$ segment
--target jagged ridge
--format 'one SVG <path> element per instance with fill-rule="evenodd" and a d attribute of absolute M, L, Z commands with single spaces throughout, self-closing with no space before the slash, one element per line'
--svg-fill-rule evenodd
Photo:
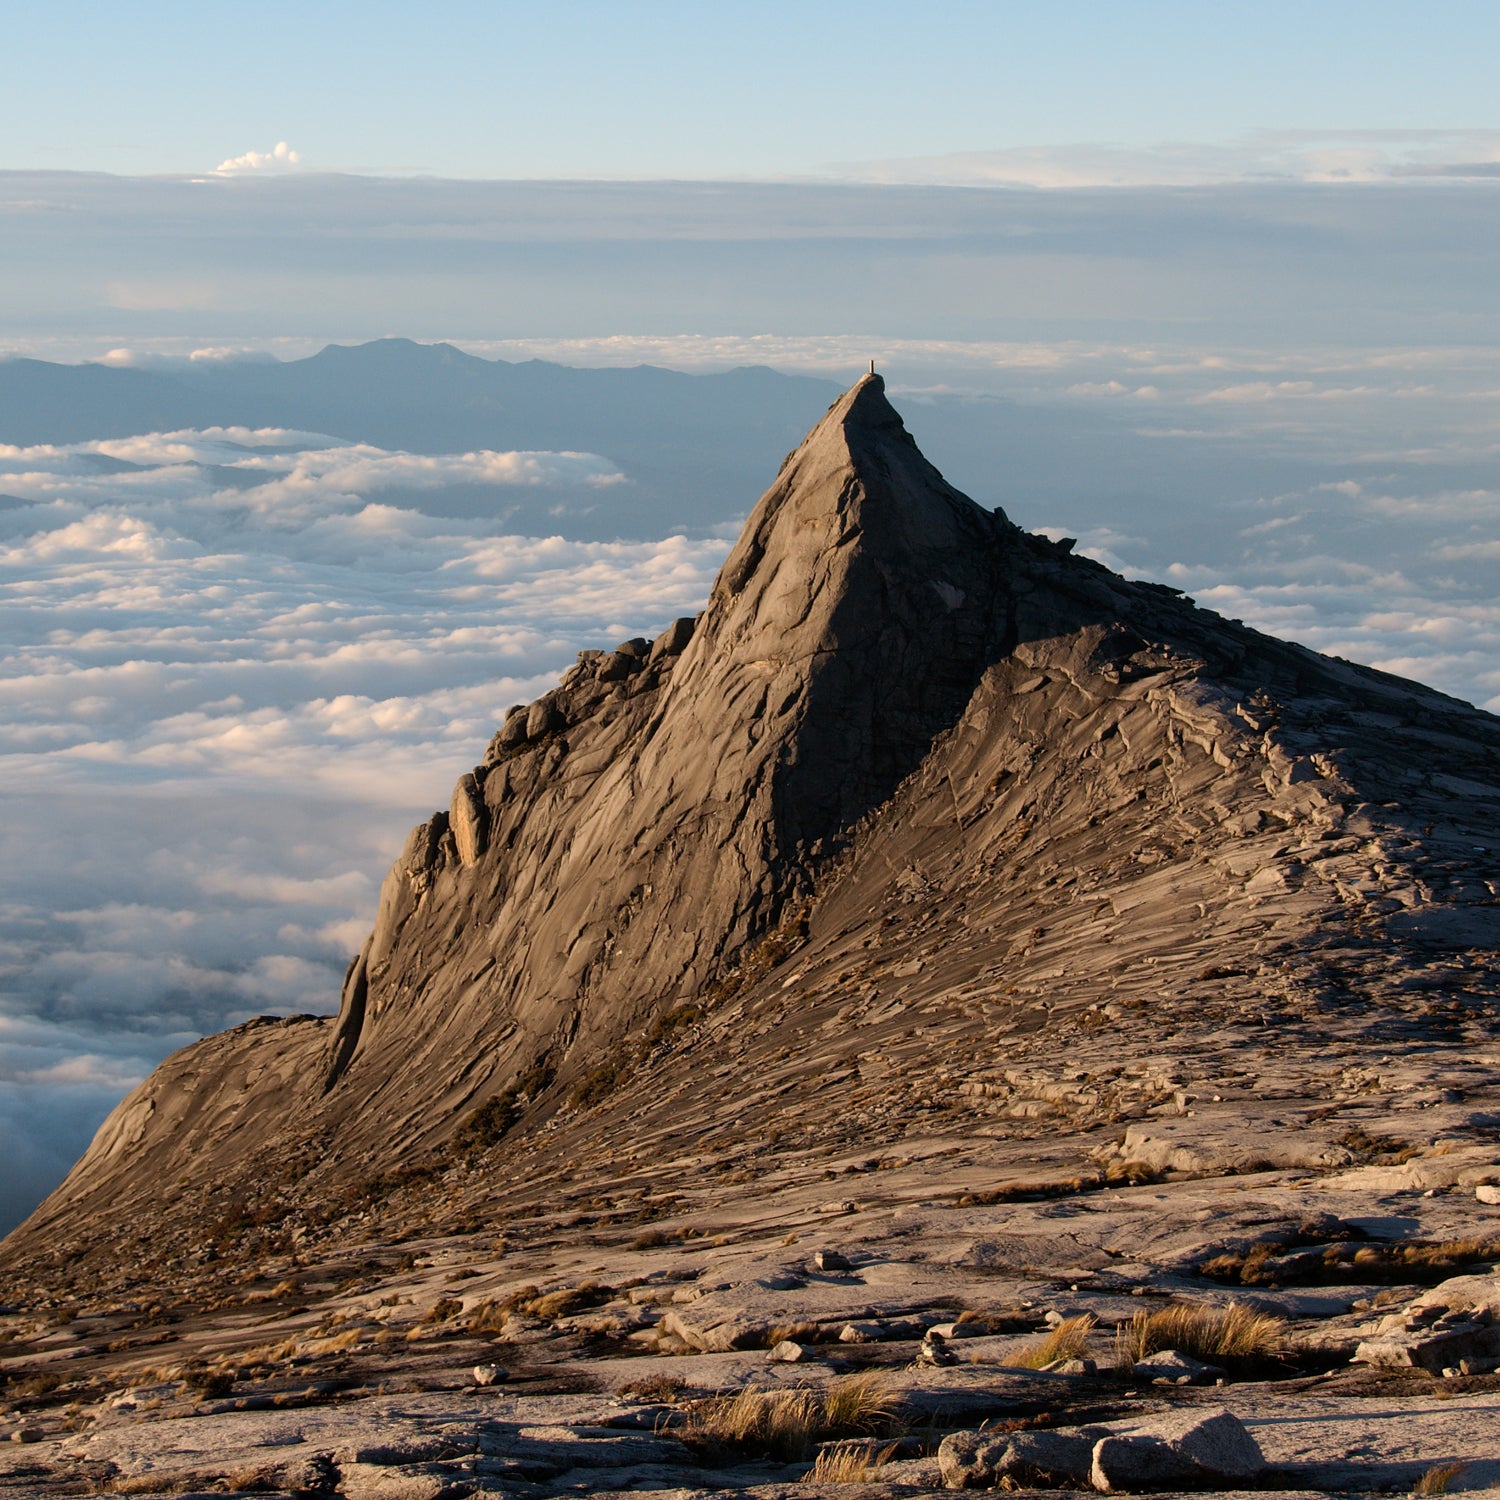
<path fill-rule="evenodd" d="M 1464 831 L 1428 836 L 1455 793 L 1400 765 L 1440 744 L 1454 774 L 1492 789 L 1500 742 L 1493 719 L 1418 686 L 1322 658 L 1201 611 L 1169 590 L 1127 581 L 972 504 L 923 459 L 872 376 L 834 404 L 755 508 L 697 623 L 583 658 L 553 693 L 509 715 L 481 765 L 458 782 L 449 811 L 416 828 L 384 884 L 376 925 L 346 982 L 340 1017 L 259 1024 L 187 1048 L 123 1103 L 68 1181 L 11 1242 L 12 1253 L 132 1202 L 148 1217 L 164 1197 L 257 1180 L 291 1217 L 452 1137 L 478 1105 L 504 1100 L 502 1159 L 526 1160 L 537 1182 L 564 1151 L 586 1158 L 603 1137 L 669 1140 L 686 1122 L 711 1141 L 731 1114 L 793 1088 L 809 1063 L 804 1032 L 827 1010 L 836 1050 L 818 1060 L 854 1103 L 839 1129 L 904 1130 L 899 1084 L 870 1089 L 840 1070 L 851 1025 L 863 1046 L 937 1056 L 950 1041 L 1007 1034 L 1147 990 L 1168 1009 L 1205 966 L 1232 972 L 1250 997 L 1288 953 L 1337 948 L 1354 968 L 1378 943 L 1494 944 L 1492 893 L 1461 873 Z M 590 1081 L 630 1057 L 651 1083 L 595 1106 Z M 899 964 L 870 964 L 892 924 L 911 933 Z M 789 916 L 806 939 L 794 964 L 761 976 L 785 951 Z M 658 1021 L 692 1009 L 682 1036 Z"/>

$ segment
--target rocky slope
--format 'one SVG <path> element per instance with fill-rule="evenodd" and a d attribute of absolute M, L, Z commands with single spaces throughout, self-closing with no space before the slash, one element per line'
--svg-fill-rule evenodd
<path fill-rule="evenodd" d="M 173 1057 L 119 1107 L 67 1181 L 5 1246 L 11 1260 L 117 1232 L 123 1206 L 138 1223 L 171 1201 L 228 1195 L 267 1218 L 327 1201 L 391 1172 L 505 1139 L 502 1156 L 563 1131 L 586 1159 L 601 1113 L 639 1140 L 656 1121 L 718 1140 L 730 1119 L 816 1079 L 839 1094 L 843 1128 L 901 1109 L 900 1066 L 1068 1022 L 1104 1025 L 1132 1007 L 1159 1038 L 1178 1015 L 1361 1010 L 1368 972 L 1483 974 L 1500 932 L 1495 880 L 1500 724 L 1423 688 L 1267 638 L 1155 585 L 1131 583 L 976 506 L 940 479 L 870 376 L 832 406 L 754 510 L 700 617 L 610 652 L 585 652 L 555 691 L 508 714 L 483 763 L 458 781 L 450 808 L 414 830 L 385 882 L 374 930 L 351 967 L 337 1019 L 266 1020 L 198 1044 Z M 971 1055 L 972 1099 L 1012 1088 Z M 704 1089 L 703 1053 L 719 1077 Z"/>
<path fill-rule="evenodd" d="M 67 1181 L 0 1249 L 10 1321 L 0 1328 L 0 1365 L 16 1390 L 68 1359 L 74 1411 L 154 1369 L 170 1417 L 203 1372 L 258 1384 L 248 1406 L 453 1382 L 452 1359 L 519 1361 L 538 1400 L 636 1378 L 643 1360 L 690 1391 L 759 1380 L 767 1348 L 792 1329 L 815 1350 L 853 1325 L 875 1364 L 910 1365 L 922 1330 L 966 1307 L 1006 1334 L 1079 1309 L 1108 1326 L 1173 1299 L 1213 1306 L 1248 1285 L 1296 1324 L 1302 1368 L 1343 1364 L 1363 1341 L 1410 1377 L 1489 1358 L 1489 1291 L 1455 1290 L 1436 1346 L 1420 1288 L 1456 1270 L 1493 1270 L 1500 1243 L 1485 1219 L 1500 1196 L 1500 1046 L 1494 1033 L 1500 942 L 1500 721 L 1424 688 L 1265 637 L 1158 586 L 1129 582 L 972 504 L 925 462 L 872 376 L 836 402 L 759 502 L 698 619 L 581 659 L 555 691 L 507 715 L 486 756 L 400 853 L 335 1017 L 263 1021 L 186 1048 L 122 1103 Z M 941 1428 L 974 1411 L 1060 1425 L 1136 1399 L 1087 1384 L 1026 1393 L 981 1368 L 945 1408 L 953 1370 L 908 1379 L 903 1401 Z M 165 1437 L 126 1433 L 107 1407 L 30 1476 L 142 1475 Z M 379 1492 L 330 1438 L 307 1492 Z M 832 1233 L 863 1248 L 846 1275 L 785 1246 Z M 1402 1424 L 1391 1463 L 1364 1478 L 1404 1484 L 1421 1472 Z M 660 1443 L 636 1454 L 647 1467 L 704 1461 Z M 547 1470 L 564 1489 L 592 1484 L 564 1466 Z M 1260 1393 L 1229 1403 L 1254 1426 Z M 1308 1478 L 1352 1488 L 1347 1465 Z"/>

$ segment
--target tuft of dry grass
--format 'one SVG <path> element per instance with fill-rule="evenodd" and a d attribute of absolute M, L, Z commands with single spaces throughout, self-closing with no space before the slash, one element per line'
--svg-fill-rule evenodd
<path fill-rule="evenodd" d="M 1423 1496 L 1441 1495 L 1447 1493 L 1452 1482 L 1467 1466 L 1459 1461 L 1437 1465 L 1427 1471 L 1414 1483 L 1412 1495 Z"/>
<path fill-rule="evenodd" d="M 686 1425 L 676 1433 L 685 1440 L 713 1449 L 732 1448 L 752 1448 L 789 1461 L 804 1457 L 819 1428 L 820 1405 L 816 1392 L 804 1389 L 769 1392 L 746 1388 L 732 1395 L 713 1397 L 691 1409 Z"/>
<path fill-rule="evenodd" d="M 897 1419 L 883 1375 L 876 1370 L 834 1378 L 822 1391 L 823 1416 L 831 1438 L 853 1433 L 872 1435 L 890 1429 Z"/>
<path fill-rule="evenodd" d="M 1277 1259 L 1291 1250 L 1308 1247 L 1300 1235 L 1294 1243 L 1258 1242 L 1242 1253 L 1224 1253 L 1201 1264 L 1200 1272 L 1219 1280 L 1251 1285 L 1283 1285 L 1325 1281 L 1437 1281 L 1463 1267 L 1500 1261 L 1500 1238 L 1477 1236 L 1441 1241 L 1372 1242 L 1353 1247 L 1347 1240 L 1328 1245 L 1320 1257 L 1300 1257 L 1292 1264 L 1276 1264 Z"/>
<path fill-rule="evenodd" d="M 840 1439 L 890 1435 L 902 1429 L 882 1376 L 876 1371 L 835 1378 L 820 1390 L 808 1387 L 768 1391 L 747 1387 L 735 1393 L 706 1398 L 689 1409 L 686 1423 L 675 1434 L 684 1440 L 711 1450 L 748 1450 L 788 1461 L 804 1460 L 817 1443 Z"/>
<path fill-rule="evenodd" d="M 533 1297 L 519 1304 L 519 1310 L 532 1316 L 550 1321 L 608 1301 L 614 1296 L 613 1288 L 588 1280 L 576 1287 L 566 1287 Z"/>
<path fill-rule="evenodd" d="M 503 1329 L 506 1318 L 506 1312 L 493 1298 L 485 1298 L 472 1309 L 468 1321 L 469 1330 L 476 1333 L 489 1332 L 498 1332 Z"/>
<path fill-rule="evenodd" d="M 663 1403 L 674 1403 L 685 1387 L 685 1382 L 678 1376 L 663 1373 L 639 1376 L 625 1382 L 616 1387 L 616 1395 L 633 1396 L 644 1402 Z"/>
<path fill-rule="evenodd" d="M 462 1299 L 454 1297 L 444 1296 L 437 1299 L 422 1317 L 421 1323 L 430 1324 L 447 1321 L 460 1313 L 463 1308 Z"/>
<path fill-rule="evenodd" d="M 1153 1312 L 1140 1312 L 1118 1330 L 1116 1350 L 1117 1364 L 1124 1370 L 1150 1355 L 1173 1349 L 1194 1359 L 1227 1367 L 1263 1365 L 1285 1358 L 1290 1348 L 1290 1331 L 1285 1319 L 1257 1312 L 1233 1302 L 1227 1306 L 1175 1305 Z"/>
<path fill-rule="evenodd" d="M 766 1334 L 765 1347 L 772 1350 L 780 1343 L 787 1340 L 802 1343 L 814 1343 L 824 1331 L 819 1324 L 812 1322 L 799 1322 L 775 1325 Z"/>
<path fill-rule="evenodd" d="M 1042 1369 L 1056 1361 L 1079 1358 L 1085 1353 L 1089 1336 L 1096 1327 L 1098 1319 L 1093 1315 L 1085 1313 L 1065 1319 L 1047 1334 L 1008 1359 L 1009 1364 L 1030 1369 Z"/>
<path fill-rule="evenodd" d="M 896 1452 L 898 1444 L 892 1443 L 878 1447 L 867 1441 L 854 1441 L 826 1445 L 819 1450 L 813 1466 L 805 1480 L 814 1484 L 860 1483 L 878 1479 L 880 1471 Z"/>

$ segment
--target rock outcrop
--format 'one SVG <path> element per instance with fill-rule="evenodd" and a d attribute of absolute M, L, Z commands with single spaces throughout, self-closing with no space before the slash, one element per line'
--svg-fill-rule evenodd
<path fill-rule="evenodd" d="M 492 1183 L 545 1185 L 557 1171 L 609 1179 L 626 1155 L 722 1145 L 783 1117 L 798 1131 L 894 1142 L 920 1110 L 962 1108 L 972 1124 L 1065 1115 L 1080 1128 L 1120 1113 L 1123 1087 L 1007 1060 L 1004 1040 L 1072 1026 L 1080 1036 L 1145 1019 L 1157 1028 L 1358 1010 L 1384 986 L 1447 983 L 1474 992 L 1500 939 L 1493 860 L 1500 722 L 1428 689 L 1268 638 L 1157 585 L 1129 582 L 959 495 L 923 457 L 872 375 L 834 404 L 759 501 L 698 618 L 581 658 L 552 692 L 507 713 L 481 764 L 459 778 L 449 806 L 413 831 L 383 885 L 373 931 L 349 969 L 338 1017 L 259 1021 L 172 1057 L 115 1111 L 69 1179 L 5 1245 L 12 1265 L 103 1263 L 173 1214 L 183 1246 L 224 1197 L 277 1233 L 307 1233 L 402 1174 L 484 1166 Z M 1150 1100 L 1186 1116 L 1195 1101 L 1169 1086 Z M 1151 1146 L 1178 1170 L 1198 1145 Z M 1221 1148 L 1246 1171 L 1257 1153 L 1235 1138 Z M 799 1102 L 816 1087 L 816 1119 Z"/>

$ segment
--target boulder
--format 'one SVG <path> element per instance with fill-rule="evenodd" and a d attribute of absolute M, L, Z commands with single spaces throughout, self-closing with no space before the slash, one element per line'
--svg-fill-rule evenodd
<path fill-rule="evenodd" d="M 475 1365 L 471 1375 L 476 1386 L 486 1387 L 505 1382 L 508 1378 L 508 1372 L 505 1368 L 493 1363 Z"/>
<path fill-rule="evenodd" d="M 1095 1489 L 1106 1493 L 1141 1491 L 1185 1485 L 1203 1477 L 1195 1465 L 1159 1438 L 1146 1433 L 1118 1434 L 1101 1439 L 1092 1450 L 1090 1481 Z"/>
<path fill-rule="evenodd" d="M 1500 1329 L 1489 1322 L 1460 1317 L 1425 1327 L 1391 1328 L 1361 1342 L 1356 1349 L 1353 1362 L 1388 1368 L 1415 1367 L 1438 1373 L 1465 1360 L 1479 1360 L 1500 1354 Z"/>
<path fill-rule="evenodd" d="M 692 1348 L 705 1352 L 717 1353 L 765 1347 L 769 1327 L 766 1323 L 743 1318 L 713 1315 L 700 1321 L 675 1309 L 665 1313 L 660 1326 L 662 1332 L 675 1336 Z"/>
<path fill-rule="evenodd" d="M 768 1357 L 770 1361 L 780 1363 L 796 1363 L 817 1360 L 818 1354 L 814 1347 L 794 1340 L 784 1339 L 777 1343 L 770 1351 Z"/>
<path fill-rule="evenodd" d="M 1241 1483 L 1254 1479 L 1266 1465 L 1255 1439 L 1235 1416 L 1222 1408 L 1164 1413 L 1134 1427 L 1100 1438 L 1093 1450 L 1091 1481 L 1096 1489 L 1107 1492 L 1134 1491 L 1186 1484 L 1201 1485 L 1209 1481 Z"/>
<path fill-rule="evenodd" d="M 640 660 L 632 654 L 616 650 L 604 659 L 598 670 L 598 680 L 602 683 L 610 683 L 623 681 L 641 668 Z"/>
<path fill-rule="evenodd" d="M 1174 1412 L 1155 1418 L 1144 1430 L 1166 1442 L 1173 1450 L 1218 1479 L 1247 1480 L 1259 1474 L 1266 1464 L 1257 1442 L 1240 1420 L 1222 1407 Z"/>
<path fill-rule="evenodd" d="M 923 1339 L 918 1356 L 918 1363 L 938 1367 L 949 1367 L 959 1363 L 957 1355 L 952 1352 L 943 1336 L 930 1329 Z"/>
<path fill-rule="evenodd" d="M 652 643 L 649 659 L 654 665 L 664 657 L 679 655 L 685 648 L 693 635 L 696 623 L 695 617 L 679 617 Z"/>
<path fill-rule="evenodd" d="M 938 1462 L 944 1485 L 951 1489 L 995 1487 L 999 1480 L 999 1468 L 1010 1443 L 1009 1436 L 972 1431 L 949 1433 L 941 1442 L 938 1452 Z"/>
<path fill-rule="evenodd" d="M 524 743 L 527 737 L 528 709 L 522 705 L 517 705 L 508 710 L 507 715 L 501 728 L 495 736 L 495 744 L 502 749 L 512 749 Z"/>
<path fill-rule="evenodd" d="M 457 852 L 463 865 L 473 865 L 483 854 L 488 843 L 489 813 L 473 773 L 466 773 L 457 781 L 451 798 L 449 818 Z"/>
<path fill-rule="evenodd" d="M 1135 1363 L 1132 1370 L 1134 1378 L 1155 1381 L 1161 1380 L 1180 1385 L 1206 1385 L 1226 1377 L 1227 1373 L 1223 1368 L 1201 1362 L 1172 1348 L 1152 1354 Z"/>
<path fill-rule="evenodd" d="M 814 1264 L 817 1270 L 827 1272 L 846 1272 L 853 1269 L 852 1264 L 843 1254 L 835 1250 L 820 1250 L 815 1253 L 813 1257 Z"/>
<path fill-rule="evenodd" d="M 1095 1439 L 1092 1435 L 1044 1430 L 1012 1434 L 1009 1438 L 1006 1449 L 996 1466 L 996 1481 L 1010 1481 L 1010 1486 L 1086 1486 L 1091 1479 Z"/>
<path fill-rule="evenodd" d="M 563 728 L 562 716 L 551 696 L 540 698 L 531 705 L 526 718 L 526 738 L 531 741 Z"/>

